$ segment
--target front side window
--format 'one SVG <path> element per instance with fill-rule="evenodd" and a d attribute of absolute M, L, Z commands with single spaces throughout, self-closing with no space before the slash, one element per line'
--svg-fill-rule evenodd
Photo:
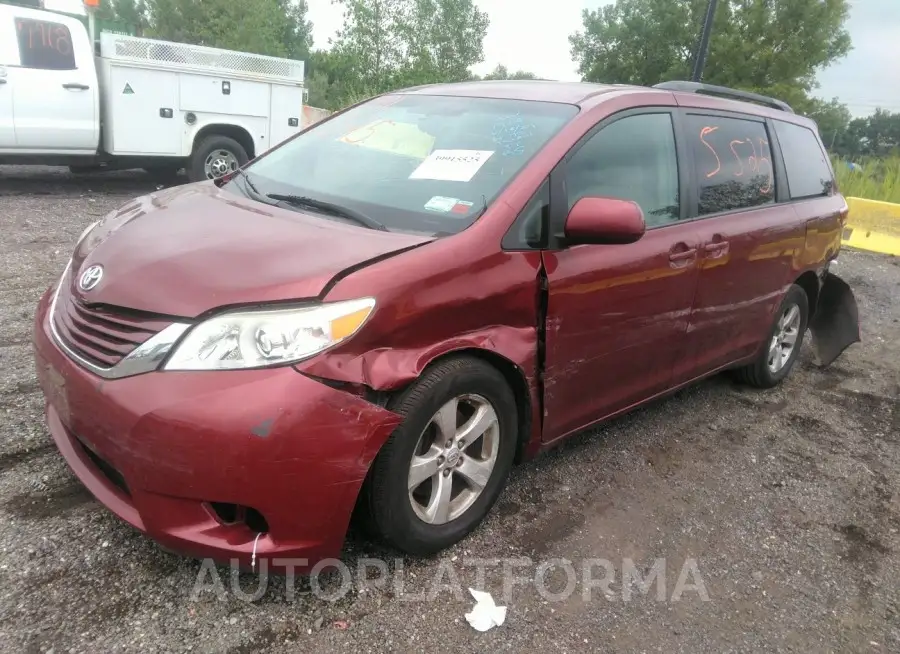
<path fill-rule="evenodd" d="M 566 166 L 566 188 L 570 209 L 582 197 L 609 197 L 634 201 L 641 207 L 647 227 L 654 227 L 677 221 L 680 217 L 678 166 L 672 119 L 669 113 L 635 115 L 618 120 L 601 129 L 579 148 Z"/>
<path fill-rule="evenodd" d="M 74 52 L 70 31 L 65 25 L 55 22 L 16 17 L 15 22 L 15 27 L 21 67 L 54 70 L 72 70 L 76 68 Z"/>
<path fill-rule="evenodd" d="M 699 216 L 756 207 L 775 202 L 775 183 L 768 135 L 763 122 L 714 116 L 689 115 L 687 119 L 688 142 L 693 151 L 695 166 L 695 177 L 699 185 Z"/>
<path fill-rule="evenodd" d="M 775 120 L 775 129 L 783 156 L 787 175 L 788 189 L 792 199 L 798 199 L 830 195 L 834 185 L 831 169 L 817 137 L 814 132 L 806 127 Z"/>
<path fill-rule="evenodd" d="M 400 94 L 379 97 L 313 127 L 246 167 L 251 181 L 259 192 L 257 199 L 265 200 L 269 195 L 302 197 L 346 208 L 374 219 L 391 230 L 441 234 L 457 233 L 472 223 L 539 150 L 579 111 L 576 106 L 558 103 L 481 98 Z M 239 178 L 228 184 L 241 186 Z"/>

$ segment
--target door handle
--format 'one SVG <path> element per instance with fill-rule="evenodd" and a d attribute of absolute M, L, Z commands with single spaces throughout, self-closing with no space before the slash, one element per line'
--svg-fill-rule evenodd
<path fill-rule="evenodd" d="M 4 78 L 0 77 L 0 84 L 7 84 L 7 80 Z"/>
<path fill-rule="evenodd" d="M 62 85 L 64 89 L 79 90 L 88 90 L 89 86 L 79 83 L 66 83 Z"/>
<path fill-rule="evenodd" d="M 669 253 L 669 260 L 673 263 L 680 263 L 688 261 L 696 257 L 697 248 L 690 248 L 685 244 L 682 243 L 675 246 Z M 679 246 L 687 248 L 682 250 L 677 249 Z"/>
<path fill-rule="evenodd" d="M 729 246 L 729 242 L 725 241 L 719 241 L 704 245 L 704 252 L 711 255 L 719 255 L 727 253 Z"/>

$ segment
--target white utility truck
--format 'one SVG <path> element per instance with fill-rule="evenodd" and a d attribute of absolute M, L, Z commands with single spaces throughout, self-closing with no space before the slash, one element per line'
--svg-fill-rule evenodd
<path fill-rule="evenodd" d="M 171 177 L 184 167 L 191 181 L 214 178 L 231 171 L 302 129 L 304 62 L 102 32 L 97 53 L 83 22 L 74 17 L 43 10 L 0 4 L 0 164 L 68 165 L 75 172 L 116 169 L 141 168 L 162 177 Z"/>

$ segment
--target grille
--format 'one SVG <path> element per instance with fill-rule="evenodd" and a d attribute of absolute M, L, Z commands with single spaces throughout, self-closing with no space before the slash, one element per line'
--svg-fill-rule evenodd
<path fill-rule="evenodd" d="M 52 319 L 57 335 L 70 350 L 93 365 L 105 368 L 112 367 L 138 346 L 169 325 L 171 321 L 159 315 L 112 307 L 93 307 L 81 302 L 71 294 L 67 277 L 62 283 L 56 302 Z"/>
<path fill-rule="evenodd" d="M 304 62 L 287 59 L 201 46 L 155 40 L 103 32 L 101 36 L 101 55 L 107 59 L 145 63 L 177 64 L 180 69 L 194 69 L 219 75 L 228 74 L 259 75 L 294 83 L 302 83 L 304 78 Z"/>

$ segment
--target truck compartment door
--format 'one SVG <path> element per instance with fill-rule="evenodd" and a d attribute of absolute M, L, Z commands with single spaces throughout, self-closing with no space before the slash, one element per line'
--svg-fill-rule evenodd
<path fill-rule="evenodd" d="M 181 155 L 182 132 L 185 127 L 183 116 L 178 110 L 178 73 L 173 71 L 153 70 L 115 65 L 110 66 L 109 85 L 106 91 L 111 112 L 110 116 L 112 137 L 110 147 L 111 155 L 164 155 L 177 156 Z"/>
<path fill-rule="evenodd" d="M 269 147 L 274 147 L 283 141 L 301 130 L 303 126 L 303 88 L 299 86 L 290 86 L 278 84 L 271 84 L 271 107 L 270 132 L 271 136 Z"/>

